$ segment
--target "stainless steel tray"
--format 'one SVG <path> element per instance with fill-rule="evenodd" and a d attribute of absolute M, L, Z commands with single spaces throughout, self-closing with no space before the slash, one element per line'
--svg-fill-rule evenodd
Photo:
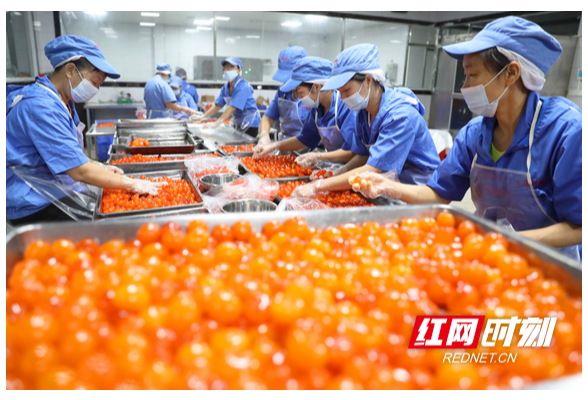
<path fill-rule="evenodd" d="M 115 139 L 121 138 L 123 143 L 131 134 L 142 135 L 165 135 L 182 134 L 189 133 L 189 130 L 184 126 L 170 126 L 172 127 L 158 128 L 118 128 L 115 134 Z"/>
<path fill-rule="evenodd" d="M 284 182 L 300 180 L 308 178 L 309 180 L 311 176 L 292 176 L 288 177 L 277 177 L 279 178 L 267 177 L 278 182 Z M 239 166 L 239 173 L 241 174 L 250 173 L 255 174 L 248 168 L 239 160 L 240 161 Z M 282 152 L 279 154 L 284 155 L 289 155 L 293 153 L 289 152 Z M 235 156 L 235 153 L 230 154 Z"/>
<path fill-rule="evenodd" d="M 163 171 L 177 169 L 185 169 L 184 160 L 173 160 L 173 158 L 182 157 L 188 157 L 196 155 L 214 154 L 214 151 L 210 150 L 199 150 L 187 155 L 182 154 L 164 155 L 160 155 L 164 158 L 169 158 L 169 161 L 156 162 L 138 163 L 116 164 L 112 164 L 112 161 L 121 159 L 130 156 L 130 154 L 110 154 L 110 156 L 106 163 L 113 165 L 121 169 L 128 174 L 143 172 L 158 171 Z"/>
<path fill-rule="evenodd" d="M 559 281 L 572 295 L 581 296 L 582 290 L 582 278 L 581 263 L 571 260 L 553 249 L 509 231 L 504 230 L 494 223 L 448 205 L 409 205 L 390 207 L 341 209 L 313 211 L 301 211 L 258 213 L 220 214 L 204 214 L 196 216 L 166 217 L 153 218 L 149 220 L 161 225 L 173 221 L 185 228 L 191 220 L 197 219 L 206 221 L 211 229 L 220 223 L 231 224 L 244 219 L 250 221 L 255 231 L 260 231 L 265 223 L 271 220 L 284 221 L 295 216 L 305 217 L 311 226 L 322 228 L 343 223 L 359 223 L 371 221 L 382 223 L 397 222 L 404 218 L 436 217 L 441 211 L 447 211 L 454 215 L 458 221 L 466 219 L 475 223 L 485 231 L 501 232 L 514 246 L 537 257 L 536 267 L 542 270 L 546 276 Z M 78 241 L 79 238 L 91 236 L 103 243 L 114 238 L 128 240 L 135 237 L 138 228 L 145 223 L 144 219 L 127 220 L 116 219 L 99 222 L 80 222 L 37 224 L 22 226 L 8 233 L 6 245 L 6 272 L 9 277 L 13 267 L 22 257 L 27 246 L 37 240 L 53 241 L 63 237 Z M 533 383 L 529 388 L 552 389 L 564 389 L 577 388 L 582 379 L 581 373 L 552 380 Z"/>
<path fill-rule="evenodd" d="M 145 223 L 150 221 L 144 221 L 147 219 L 151 220 L 155 218 L 189 216 L 195 216 L 201 214 L 208 214 L 208 210 L 204 208 L 200 205 L 196 205 L 196 206 L 189 208 L 178 210 L 173 210 L 169 211 L 172 207 L 167 208 L 162 211 L 150 213 L 131 215 L 113 218 L 95 219 L 94 222 L 100 224 L 108 223 L 114 220 L 116 221 L 125 220 L 141 220 Z"/>
<path fill-rule="evenodd" d="M 229 153 L 222 149 L 221 146 L 238 146 L 246 144 L 254 144 L 252 143 L 222 143 L 214 142 L 218 149 L 218 152 L 225 156 L 229 156 L 237 154 L 245 154 L 243 155 L 238 155 L 241 156 L 252 156 L 253 152 L 254 151 L 247 151 L 243 152 L 241 151 L 237 152 Z"/>
<path fill-rule="evenodd" d="M 102 213 L 100 210 L 102 199 L 103 189 L 99 190 L 98 198 L 94 214 L 94 219 L 111 218 L 115 218 L 149 214 L 150 215 L 162 211 L 173 211 L 189 209 L 193 209 L 199 207 L 203 204 L 202 199 L 202 195 L 198 188 L 195 184 L 187 170 L 175 169 L 177 170 L 171 170 L 151 172 L 140 173 L 125 175 L 134 177 L 143 176 L 150 178 L 169 177 L 173 179 L 182 179 L 187 181 L 194 193 L 200 201 L 194 204 L 168 207 L 163 207 L 140 210 L 109 213 Z"/>
<path fill-rule="evenodd" d="M 258 139 L 228 127 L 221 127 L 214 129 L 201 130 L 197 124 L 188 124 L 188 128 L 191 133 L 203 139 L 211 140 L 220 144 L 234 143 L 243 144 L 248 144 L 257 143 Z"/>
<path fill-rule="evenodd" d="M 139 119 L 122 119 L 117 122 L 117 128 L 145 128 L 162 127 L 183 126 L 187 126 L 186 121 L 180 121 L 175 119 L 167 118 L 160 118 L 158 119 L 147 119 L 143 120 Z"/>
<path fill-rule="evenodd" d="M 193 152 L 196 148 L 197 144 L 193 137 L 189 133 L 180 134 L 151 136 L 139 135 L 134 134 L 130 135 L 127 141 L 125 150 L 131 154 L 188 154 Z M 140 137 L 150 140 L 150 146 L 142 147 L 130 147 L 130 145 L 134 139 Z M 200 145 L 204 147 L 201 141 Z"/>

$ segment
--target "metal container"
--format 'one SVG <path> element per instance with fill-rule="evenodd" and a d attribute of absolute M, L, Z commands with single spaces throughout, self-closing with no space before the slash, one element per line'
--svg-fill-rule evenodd
<path fill-rule="evenodd" d="M 163 171 L 177 169 L 185 169 L 184 160 L 173 160 L 174 158 L 183 157 L 189 157 L 210 154 L 214 154 L 214 152 L 210 150 L 195 150 L 192 154 L 186 155 L 179 154 L 167 155 L 161 155 L 161 157 L 169 159 L 169 161 L 155 162 L 137 163 L 115 164 L 111 162 L 126 157 L 132 156 L 129 154 L 110 154 L 107 164 L 113 165 L 123 170 L 127 174 L 146 172 Z"/>
<path fill-rule="evenodd" d="M 457 221 L 470 220 L 476 224 L 485 232 L 500 232 L 508 239 L 512 246 L 533 256 L 534 266 L 542 270 L 546 276 L 559 282 L 573 295 L 582 296 L 582 264 L 572 260 L 551 248 L 502 228 L 491 222 L 457 208 L 446 205 L 411 205 L 405 206 L 339 210 L 299 211 L 265 213 L 233 214 L 202 214 L 177 217 L 160 217 L 149 220 L 160 225 L 173 221 L 186 228 L 190 221 L 196 219 L 206 221 L 211 229 L 220 223 L 231 224 L 244 219 L 249 221 L 255 231 L 259 232 L 265 223 L 271 220 L 284 221 L 295 216 L 303 217 L 313 226 L 320 228 L 346 223 L 361 223 L 371 221 L 382 223 L 394 223 L 406 218 L 436 217 L 440 212 L 447 211 L 456 217 Z M 136 237 L 137 229 L 145 223 L 145 219 L 127 220 L 117 219 L 99 222 L 79 222 L 36 224 L 20 227 L 7 234 L 6 251 L 6 272 L 9 277 L 15 264 L 21 259 L 27 246 L 37 240 L 45 240 L 50 243 L 61 238 L 68 238 L 76 241 L 81 238 L 90 236 L 103 243 L 114 238 L 126 240 Z M 557 379 L 534 383 L 528 388 L 553 389 L 567 389 L 580 387 L 582 380 L 581 373 Z"/>
<path fill-rule="evenodd" d="M 201 130 L 197 124 L 188 124 L 188 128 L 191 133 L 203 139 L 211 140 L 223 145 L 229 143 L 248 144 L 257 143 L 258 139 L 229 127 L 222 126 L 218 128 L 214 129 Z"/>
<path fill-rule="evenodd" d="M 94 222 L 98 224 L 105 224 L 113 221 L 128 220 L 143 220 L 143 223 L 149 222 L 155 218 L 171 217 L 190 216 L 196 216 L 202 214 L 208 214 L 208 210 L 197 204 L 195 207 L 178 210 L 162 211 L 142 214 L 130 215 L 119 217 L 114 218 L 95 219 Z M 175 207 L 164 208 L 163 210 L 167 210 Z"/>
<path fill-rule="evenodd" d="M 253 155 L 253 151 L 241 152 L 237 152 L 229 153 L 220 147 L 223 146 L 239 146 L 245 144 L 254 144 L 252 143 L 224 143 L 226 144 L 214 142 L 217 147 L 219 152 L 220 153 L 225 156 L 229 156 L 239 154 L 239 156 L 251 156 Z"/>
<path fill-rule="evenodd" d="M 231 183 L 240 178 L 241 175 L 230 173 L 219 173 L 217 174 L 211 174 L 200 177 L 199 181 L 203 188 L 207 191 L 211 189 L 222 187 L 226 184 Z"/>
<path fill-rule="evenodd" d="M 278 182 L 284 182 L 301 180 L 306 179 L 310 179 L 310 176 L 291 176 L 287 177 L 267 177 Z M 254 173 L 248 168 L 240 161 L 239 166 L 239 171 L 241 174 L 250 173 L 258 175 Z M 287 155 L 292 154 L 289 152 L 284 152 L 283 155 Z M 235 153 L 230 154 L 234 156 Z"/>
<path fill-rule="evenodd" d="M 188 154 L 193 152 L 197 146 L 197 144 L 193 137 L 187 133 L 180 135 L 165 135 L 151 136 L 137 135 L 133 134 L 129 136 L 126 146 L 126 151 L 132 154 Z M 132 147 L 130 146 L 133 140 L 139 137 L 149 139 L 150 145 L 145 147 Z"/>
<path fill-rule="evenodd" d="M 276 211 L 277 205 L 274 203 L 266 200 L 252 199 L 242 199 L 240 200 L 234 200 L 224 204 L 222 208 L 222 213 L 237 213 L 258 212 Z"/>
<path fill-rule="evenodd" d="M 149 215 L 162 211 L 174 211 L 198 208 L 203 204 L 202 197 L 197 185 L 193 181 L 189 173 L 185 170 L 172 170 L 140 173 L 127 175 L 137 178 L 140 176 L 144 176 L 148 178 L 168 177 L 174 179 L 181 179 L 187 181 L 193 193 L 197 198 L 198 202 L 194 204 L 155 208 L 140 210 L 109 213 L 103 213 L 100 211 L 103 193 L 103 189 L 99 190 L 98 198 L 94 214 L 94 219 L 127 217 L 131 216 L 148 214 Z"/>

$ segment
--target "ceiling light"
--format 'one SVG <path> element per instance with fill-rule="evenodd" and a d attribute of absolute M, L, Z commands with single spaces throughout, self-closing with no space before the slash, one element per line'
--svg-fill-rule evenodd
<path fill-rule="evenodd" d="M 391 40 L 390 42 L 395 44 L 399 44 L 403 42 L 399 40 L 398 40 Z"/>
<path fill-rule="evenodd" d="M 302 23 L 297 21 L 288 21 L 284 22 L 280 25 L 287 27 L 298 27 L 302 25 Z"/>
<path fill-rule="evenodd" d="M 196 25 L 213 25 L 211 24 L 215 21 L 212 18 L 208 20 L 199 20 L 197 19 L 192 22 Z"/>
<path fill-rule="evenodd" d="M 319 21 L 327 19 L 329 17 L 318 15 L 306 15 L 305 18 L 309 20 L 312 20 Z"/>
<path fill-rule="evenodd" d="M 140 22 L 140 26 L 152 27 L 157 25 L 155 23 L 147 22 Z"/>
<path fill-rule="evenodd" d="M 141 16 L 146 17 L 159 17 L 160 15 L 160 13 L 154 12 L 141 12 Z"/>
<path fill-rule="evenodd" d="M 34 27 L 41 27 L 41 21 L 34 21 L 33 23 Z"/>
<path fill-rule="evenodd" d="M 196 30 L 201 31 L 210 31 L 213 29 L 209 27 L 202 27 L 200 26 L 196 28 L 198 29 Z"/>
<path fill-rule="evenodd" d="M 221 21 L 229 21 L 230 19 L 230 17 L 217 16 L 216 19 L 216 20 Z"/>
<path fill-rule="evenodd" d="M 23 15 L 19 12 L 12 12 L 13 15 L 19 16 Z"/>
<path fill-rule="evenodd" d="M 254 35 L 247 35 L 246 38 L 251 39 L 260 39 L 260 36 Z"/>
<path fill-rule="evenodd" d="M 85 13 L 89 15 L 100 16 L 106 15 L 106 12 L 104 11 L 85 11 Z"/>
<path fill-rule="evenodd" d="M 196 29 L 186 29 L 185 32 L 188 33 L 196 33 L 200 30 Z"/>

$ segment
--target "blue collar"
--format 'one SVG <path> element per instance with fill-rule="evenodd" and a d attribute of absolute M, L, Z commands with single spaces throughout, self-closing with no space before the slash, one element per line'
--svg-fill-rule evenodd
<path fill-rule="evenodd" d="M 511 144 L 504 154 L 507 154 L 523 148 L 528 147 L 530 130 L 537 105 L 540 98 L 538 92 L 530 92 L 526 104 L 525 108 L 519 120 L 513 136 Z M 483 117 L 481 125 L 481 133 L 476 148 L 478 154 L 478 158 L 481 158 L 488 162 L 493 162 L 490 153 L 493 136 L 493 132 L 496 122 L 496 117 L 489 118 Z M 544 104 L 542 111 L 546 108 Z M 536 130 L 539 125 L 537 122 Z"/>

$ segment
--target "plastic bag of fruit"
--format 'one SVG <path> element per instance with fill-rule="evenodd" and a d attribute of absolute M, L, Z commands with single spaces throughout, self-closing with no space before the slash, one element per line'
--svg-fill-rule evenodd
<path fill-rule="evenodd" d="M 232 173 L 239 174 L 239 160 L 235 157 L 232 156 L 223 158 L 212 155 L 207 155 L 206 156 L 202 156 L 193 159 L 185 160 L 184 163 L 192 179 L 199 185 L 201 190 L 202 190 L 199 180 L 202 176 L 211 174 L 222 173 Z"/>
<path fill-rule="evenodd" d="M 275 198 L 279 189 L 279 183 L 268 178 L 263 179 L 253 174 L 247 174 L 237 180 L 225 185 L 221 188 L 212 189 L 203 196 L 203 205 L 210 213 L 220 213 L 223 205 L 228 201 L 244 199 L 255 199 L 271 201 Z"/>
<path fill-rule="evenodd" d="M 276 210 L 277 211 L 290 211 L 297 210 L 295 211 L 314 210 L 329 209 L 330 207 L 319 201 L 315 199 L 309 198 L 304 198 L 291 197 L 281 200 Z"/>

